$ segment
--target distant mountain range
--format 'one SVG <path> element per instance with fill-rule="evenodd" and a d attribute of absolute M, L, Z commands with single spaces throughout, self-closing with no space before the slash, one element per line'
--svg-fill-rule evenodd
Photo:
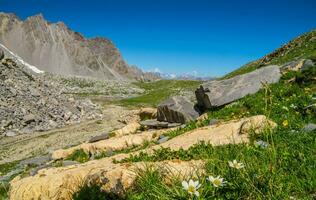
<path fill-rule="evenodd" d="M 23 59 L 28 64 L 46 72 L 64 75 L 91 77 L 102 79 L 123 81 L 136 80 L 154 80 L 158 78 L 155 74 L 144 72 L 138 68 L 129 66 L 123 59 L 119 51 L 109 39 L 99 37 L 91 39 L 87 39 L 80 34 L 69 29 L 63 22 L 51 23 L 45 20 L 41 14 L 29 17 L 23 21 L 18 18 L 15 14 L 7 13 L 0 13 L 0 42 L 6 48 Z"/>
<path fill-rule="evenodd" d="M 184 80 L 195 80 L 204 81 L 208 81 L 216 79 L 216 77 L 200 76 L 196 75 L 184 74 L 179 74 L 163 73 L 157 73 L 155 74 L 163 79 L 167 79 Z"/>

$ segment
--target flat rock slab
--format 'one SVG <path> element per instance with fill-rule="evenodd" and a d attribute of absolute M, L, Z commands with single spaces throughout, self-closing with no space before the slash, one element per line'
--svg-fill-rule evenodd
<path fill-rule="evenodd" d="M 197 174 L 203 173 L 204 167 L 204 162 L 199 160 L 185 161 L 169 161 L 150 163 L 123 163 L 114 164 L 113 159 L 119 161 L 132 155 L 136 155 L 144 151 L 149 153 L 161 148 L 169 148 L 173 150 L 187 149 L 203 141 L 215 145 L 234 144 L 248 142 L 249 133 L 253 131 L 257 133 L 269 127 L 276 127 L 275 123 L 267 119 L 265 116 L 260 115 L 238 120 L 236 120 L 213 126 L 209 126 L 190 131 L 148 149 L 128 154 L 117 154 L 112 157 L 95 160 L 80 164 L 65 167 L 53 168 L 39 170 L 37 174 L 33 176 L 23 178 L 17 177 L 10 182 L 11 186 L 10 191 L 10 200 L 21 199 L 25 200 L 32 199 L 72 199 L 72 192 L 77 191 L 83 182 L 91 182 L 100 180 L 104 190 L 109 191 L 121 192 L 129 188 L 134 184 L 137 177 L 137 169 L 144 169 L 147 165 L 152 165 L 157 169 L 163 169 L 163 171 L 168 173 L 166 177 L 181 177 L 179 178 L 191 177 Z"/>
<path fill-rule="evenodd" d="M 245 97 L 246 95 L 253 94 L 259 91 L 262 87 L 262 83 L 272 84 L 278 82 L 281 76 L 280 70 L 279 66 L 273 65 L 264 67 L 252 72 L 234 77 L 230 79 L 222 80 L 217 80 L 208 82 L 200 86 L 195 92 L 198 103 L 198 107 L 203 109 L 207 109 L 224 105 Z"/>
<path fill-rule="evenodd" d="M 104 133 L 100 135 L 92 137 L 88 142 L 91 143 L 97 142 L 103 140 L 105 140 L 109 138 L 109 133 L 107 132 L 105 133 Z"/>
<path fill-rule="evenodd" d="M 254 117 L 244 118 L 239 120 L 235 120 L 216 125 L 212 125 L 204 127 L 199 128 L 185 133 L 162 143 L 163 144 L 156 145 L 145 150 L 148 153 L 154 152 L 154 150 L 162 148 L 169 148 L 174 151 L 182 149 L 186 150 L 195 145 L 201 142 L 205 142 L 207 144 L 212 144 L 213 146 L 217 146 L 229 144 L 249 143 L 249 133 L 253 132 L 258 133 L 268 128 L 274 129 L 277 126 L 275 122 L 268 120 L 264 115 L 252 116 Z"/>
<path fill-rule="evenodd" d="M 112 157 L 99 160 L 91 161 L 85 164 L 68 166 L 67 167 L 53 168 L 40 170 L 36 175 L 28 177 L 22 179 L 16 178 L 10 182 L 11 186 L 10 191 L 10 200 L 16 200 L 20 199 L 27 200 L 37 199 L 64 200 L 72 200 L 72 193 L 78 191 L 83 183 L 98 183 L 102 185 L 102 189 L 108 192 L 113 192 L 118 194 L 122 194 L 134 184 L 137 179 L 137 170 L 143 170 L 149 166 L 154 169 L 161 170 L 166 173 L 166 179 L 170 180 L 175 177 L 186 179 L 192 176 L 197 176 L 204 173 L 204 162 L 200 160 L 186 161 L 167 161 L 151 163 L 146 163 L 142 162 L 129 164 L 116 164 L 112 162 Z"/>
<path fill-rule="evenodd" d="M 66 149 L 61 149 L 57 150 L 52 153 L 52 159 L 55 160 L 64 159 L 68 157 L 73 154 L 76 150 L 80 150 L 81 149 L 90 154 L 95 154 L 99 152 L 113 151 L 125 149 L 132 146 L 137 146 L 142 144 L 146 141 L 150 141 L 157 140 L 158 137 L 166 132 L 171 131 L 169 130 L 174 130 L 174 128 L 157 130 L 150 131 L 146 131 L 139 134 L 124 135 L 124 136 L 117 137 L 113 137 L 106 140 L 102 140 L 97 142 L 91 143 L 85 143 Z"/>
<path fill-rule="evenodd" d="M 149 120 L 141 121 L 140 124 L 149 128 L 169 128 L 176 127 L 182 125 L 179 123 L 171 123 L 159 121 L 155 119 L 151 120 Z"/>
<path fill-rule="evenodd" d="M 157 120 L 160 121 L 168 122 L 173 123 L 180 123 L 182 124 L 187 123 L 194 120 L 199 117 L 199 112 L 191 102 L 185 98 L 181 96 L 176 96 L 168 99 L 163 102 L 158 106 L 157 113 Z"/>
<path fill-rule="evenodd" d="M 45 164 L 51 160 L 51 156 L 49 155 L 44 155 L 46 156 L 41 156 L 37 157 L 24 160 L 20 162 L 20 164 L 25 165 L 35 165 L 39 166 Z"/>

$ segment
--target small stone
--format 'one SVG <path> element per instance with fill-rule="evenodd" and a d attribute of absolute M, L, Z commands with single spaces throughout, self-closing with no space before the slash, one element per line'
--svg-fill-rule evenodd
<path fill-rule="evenodd" d="M 105 133 L 104 133 L 100 135 L 92 137 L 88 142 L 91 143 L 97 142 L 103 140 L 105 140 L 109 138 L 109 133 L 107 132 Z"/>
<path fill-rule="evenodd" d="M 310 123 L 306 125 L 305 125 L 303 129 L 305 132 L 311 132 L 315 130 L 316 130 L 316 124 Z"/>
<path fill-rule="evenodd" d="M 64 160 L 63 163 L 64 168 L 66 166 L 74 165 L 79 164 L 80 164 L 80 162 L 68 160 Z"/>
<path fill-rule="evenodd" d="M 268 148 L 269 144 L 267 142 L 260 140 L 256 142 L 255 145 L 262 148 Z"/>
<path fill-rule="evenodd" d="M 24 116 L 24 118 L 23 119 L 25 124 L 28 124 L 35 121 L 36 119 L 35 115 L 31 114 Z"/>
<path fill-rule="evenodd" d="M 209 125 L 215 125 L 219 123 L 219 120 L 215 119 L 211 119 L 209 122 Z"/>
<path fill-rule="evenodd" d="M 160 145 L 161 144 L 169 140 L 169 137 L 167 136 L 165 136 L 161 138 L 157 141 Z"/>
<path fill-rule="evenodd" d="M 16 132 L 12 130 L 9 130 L 5 132 L 4 135 L 4 136 L 9 137 L 13 137 L 17 135 L 17 133 Z"/>

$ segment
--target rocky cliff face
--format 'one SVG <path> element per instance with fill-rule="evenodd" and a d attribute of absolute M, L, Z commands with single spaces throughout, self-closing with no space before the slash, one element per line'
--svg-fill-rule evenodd
<path fill-rule="evenodd" d="M 123 59 L 119 51 L 110 40 L 103 38 L 86 39 L 79 33 L 72 31 L 63 22 L 54 23 L 50 23 L 45 20 L 42 15 L 38 15 L 30 17 L 23 21 L 13 14 L 0 13 L 0 42 L 9 49 L 18 55 L 28 63 L 35 66 L 44 71 L 64 75 L 70 75 L 94 77 L 101 79 L 116 80 L 151 80 L 157 78 L 151 74 L 142 72 L 141 70 L 129 67 Z"/>

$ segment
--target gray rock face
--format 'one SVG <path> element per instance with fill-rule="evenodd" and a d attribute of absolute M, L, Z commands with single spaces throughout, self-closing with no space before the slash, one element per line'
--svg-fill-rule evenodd
<path fill-rule="evenodd" d="M 208 82 L 200 86 L 195 92 L 198 103 L 198 107 L 202 109 L 209 109 L 213 107 L 218 107 L 230 103 L 239 99 L 249 94 L 253 94 L 259 91 L 262 86 L 262 83 L 267 83 L 269 84 L 278 82 L 281 76 L 279 66 L 274 65 L 270 66 L 264 67 L 252 72 L 234 77 L 230 79 L 224 80 L 217 80 Z"/>
<path fill-rule="evenodd" d="M 151 73 L 144 73 L 139 69 L 135 67 L 130 67 L 123 59 L 119 51 L 111 41 L 107 39 L 98 37 L 91 39 L 84 38 L 80 33 L 70 30 L 63 22 L 53 23 L 47 22 L 42 15 L 38 15 L 29 17 L 24 21 L 20 20 L 15 14 L 0 13 L 0 43 L 1 43 L 28 63 L 35 66 L 41 70 L 57 74 L 66 75 L 73 75 L 91 77 L 102 79 L 115 80 L 140 80 L 155 79 L 158 77 Z"/>
<path fill-rule="evenodd" d="M 157 120 L 159 121 L 163 121 L 173 123 L 181 123 L 183 124 L 196 119 L 196 118 L 200 116 L 198 111 L 193 104 L 183 97 L 179 96 L 175 96 L 168 99 L 163 102 L 158 106 L 157 113 Z"/>

